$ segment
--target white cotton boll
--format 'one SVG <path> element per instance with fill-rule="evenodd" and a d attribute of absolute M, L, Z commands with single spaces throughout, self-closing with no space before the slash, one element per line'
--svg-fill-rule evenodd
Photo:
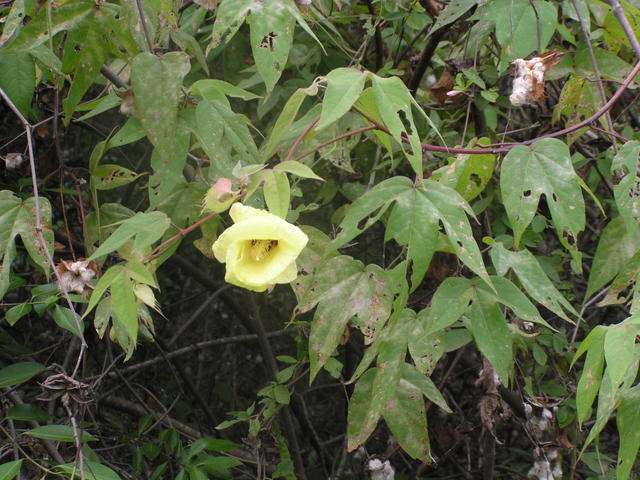
<path fill-rule="evenodd" d="M 5 161 L 5 166 L 7 170 L 12 170 L 20 166 L 25 160 L 25 156 L 20 153 L 9 153 L 3 157 L 4 163 Z"/>
<path fill-rule="evenodd" d="M 59 286 L 62 291 L 73 291 L 79 294 L 83 294 L 85 290 L 90 284 L 91 280 L 95 277 L 96 273 L 87 261 L 66 262 L 63 260 L 56 268 L 59 274 L 60 278 Z"/>
<path fill-rule="evenodd" d="M 554 467 L 553 468 L 552 474 L 554 479 L 561 479 L 563 474 L 562 467 L 560 463 L 556 463 Z"/>
<path fill-rule="evenodd" d="M 371 480 L 394 480 L 395 476 L 395 471 L 388 460 L 383 462 L 379 459 L 375 458 L 368 461 L 367 468 L 370 472 L 370 476 Z"/>

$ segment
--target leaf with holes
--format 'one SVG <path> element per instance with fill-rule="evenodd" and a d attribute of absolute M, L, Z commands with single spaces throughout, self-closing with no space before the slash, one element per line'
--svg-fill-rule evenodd
<path fill-rule="evenodd" d="M 242 25 L 245 19 L 252 7 L 259 0 L 224 0 L 216 10 L 216 18 L 214 24 L 210 42 L 206 50 L 206 55 L 208 55 L 211 49 L 215 48 L 222 43 L 231 39 Z"/>
<path fill-rule="evenodd" d="M 560 293 L 546 274 L 535 257 L 527 250 L 513 252 L 505 249 L 502 243 L 496 242 L 490 251 L 490 255 L 498 275 L 504 276 L 510 268 L 514 271 L 527 294 L 542 305 L 567 321 L 571 322 L 565 312 L 566 311 L 578 317 L 578 314 L 565 297 Z"/>
<path fill-rule="evenodd" d="M 612 163 L 611 168 L 612 173 L 622 169 L 626 175 L 613 188 L 617 207 L 629 230 L 637 229 L 640 224 L 640 177 L 638 174 L 638 160 L 640 152 L 640 141 L 633 140 L 624 144 L 616 155 Z"/>
<path fill-rule="evenodd" d="M 99 165 L 93 170 L 91 180 L 97 190 L 108 190 L 120 187 L 129 184 L 144 174 L 139 174 L 119 165 L 111 164 L 102 164 L 104 165 Z"/>
<path fill-rule="evenodd" d="M 399 77 L 382 78 L 376 75 L 371 75 L 373 82 L 373 97 L 384 124 L 389 130 L 392 136 L 400 145 L 404 153 L 416 174 L 421 178 L 423 173 L 422 160 L 422 149 L 420 139 L 413 119 L 412 106 L 414 100 L 406 86 Z M 403 142 L 401 136 L 409 139 L 410 148 Z"/>
<path fill-rule="evenodd" d="M 579 266 L 580 253 L 576 247 L 577 234 L 585 228 L 585 208 L 578 177 L 573 167 L 568 146 L 562 141 L 555 139 L 543 139 L 529 146 L 517 146 L 507 154 L 502 163 L 500 183 L 504 205 L 514 232 L 514 240 L 517 248 L 524 231 L 531 222 L 536 213 L 541 195 L 544 193 L 559 240 L 572 254 Z"/>
<path fill-rule="evenodd" d="M 495 155 L 491 154 L 459 154 L 451 164 L 438 170 L 442 175 L 437 181 L 456 190 L 466 201 L 470 201 L 477 197 L 485 188 L 493 176 L 495 161 Z M 476 142 L 471 143 L 488 144 L 490 139 L 482 138 Z"/>
<path fill-rule="evenodd" d="M 360 262 L 347 256 L 338 256 L 320 264 L 311 281 L 307 283 L 307 291 L 300 293 L 299 304 L 308 310 L 315 304 L 318 304 L 313 320 L 309 340 L 309 351 L 311 370 L 311 381 L 337 348 L 349 320 L 353 321 L 365 336 L 366 342 L 370 343 L 389 316 L 394 295 L 386 271 L 375 265 L 365 266 Z"/>
<path fill-rule="evenodd" d="M 250 36 L 251 46 L 257 70 L 267 87 L 267 92 L 271 92 L 285 68 L 292 44 L 295 19 L 285 7 L 285 0 L 272 0 L 268 2 L 256 2 L 251 6 L 250 23 Z"/>
<path fill-rule="evenodd" d="M 15 239 L 19 234 L 32 260 L 48 275 L 50 268 L 47 254 L 39 242 L 36 230 L 35 207 L 34 197 L 23 200 L 14 195 L 11 191 L 3 190 L 0 194 L 0 258 L 3 262 L 0 266 L 0 299 L 4 296 L 9 286 L 10 280 L 10 267 L 16 255 Z M 39 197 L 42 227 L 42 233 L 46 243 L 46 247 L 51 253 L 53 250 L 53 232 L 51 228 L 51 207 L 47 198 Z"/>
<path fill-rule="evenodd" d="M 74 74 L 69 91 L 63 102 L 65 117 L 65 126 L 70 123 L 72 115 L 85 94 L 100 74 L 100 68 L 104 64 L 108 54 L 108 45 L 104 38 L 109 38 L 109 33 L 105 27 L 105 13 L 97 8 L 92 16 L 84 21 L 81 27 L 69 33 L 64 43 L 63 72 Z"/>
<path fill-rule="evenodd" d="M 616 217 L 608 223 L 601 234 L 591 267 L 585 298 L 586 301 L 597 291 L 620 274 L 632 258 L 640 249 L 640 228 L 626 222 L 623 217 Z"/>

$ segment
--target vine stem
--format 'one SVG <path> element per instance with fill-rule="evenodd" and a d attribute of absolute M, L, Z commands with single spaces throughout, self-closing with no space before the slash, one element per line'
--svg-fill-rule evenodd
<path fill-rule="evenodd" d="M 498 144 L 496 145 L 505 145 L 499 148 L 481 148 L 475 149 L 446 147 L 425 143 L 421 143 L 422 150 L 431 151 L 456 154 L 498 154 L 507 153 L 514 148 L 518 146 L 528 146 L 540 140 L 548 138 L 555 138 L 578 130 L 589 125 L 610 110 L 610 109 L 628 87 L 635 77 L 640 71 L 640 62 L 638 62 L 624 80 L 620 86 L 607 102 L 596 112 L 592 116 L 572 126 L 531 139 L 520 143 Z M 354 110 L 367 119 L 374 126 L 378 129 L 388 134 L 391 134 L 388 128 L 370 115 L 355 106 Z M 401 136 L 401 141 L 405 143 L 410 143 L 410 141 L 406 136 Z"/>
<path fill-rule="evenodd" d="M 2 88 L 0 88 L 0 95 L 5 102 L 21 122 L 26 134 L 30 169 L 35 209 L 35 231 L 38 242 L 44 252 L 49 264 L 53 271 L 60 289 L 72 314 L 77 329 L 77 333 L 81 341 L 80 350 L 76 364 L 73 372 L 70 378 L 75 378 L 81 362 L 87 347 L 87 344 L 83 334 L 79 317 L 72 302 L 66 287 L 63 283 L 57 270 L 52 256 L 48 248 L 43 234 L 42 221 L 40 208 L 41 206 L 36 171 L 32 131 L 33 127 L 14 104 Z"/>
<path fill-rule="evenodd" d="M 619 0 L 606 0 L 608 4 L 612 7 L 612 12 L 620 24 L 631 45 L 636 57 L 640 60 L 640 44 L 627 18 L 621 5 Z"/>
<path fill-rule="evenodd" d="M 329 140 L 324 142 L 309 150 L 303 153 L 293 160 L 298 161 L 307 156 L 313 153 L 330 144 L 340 140 L 340 139 L 368 131 L 373 130 L 379 128 L 375 125 L 371 125 L 362 127 L 339 135 Z"/>

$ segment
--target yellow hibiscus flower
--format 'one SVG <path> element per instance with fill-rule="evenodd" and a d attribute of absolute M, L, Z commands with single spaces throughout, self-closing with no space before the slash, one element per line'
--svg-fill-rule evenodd
<path fill-rule="evenodd" d="M 268 212 L 234 202 L 230 210 L 230 215 L 235 223 L 221 234 L 212 247 L 216 260 L 226 264 L 225 280 L 229 283 L 254 291 L 261 292 L 277 283 L 289 283 L 297 277 L 296 259 L 308 242 L 308 236 L 299 228 Z"/>

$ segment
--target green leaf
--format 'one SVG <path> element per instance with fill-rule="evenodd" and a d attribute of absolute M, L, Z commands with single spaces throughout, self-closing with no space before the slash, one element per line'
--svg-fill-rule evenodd
<path fill-rule="evenodd" d="M 206 50 L 207 56 L 211 50 L 219 45 L 223 42 L 229 41 L 243 24 L 245 18 L 257 0 L 224 0 L 216 10 L 216 18 L 214 24 L 210 42 Z"/>
<path fill-rule="evenodd" d="M 47 412 L 38 406 L 32 404 L 24 403 L 25 404 L 14 405 L 8 409 L 6 418 L 9 419 L 23 421 L 33 421 L 44 422 L 49 421 L 50 418 Z"/>
<path fill-rule="evenodd" d="M 621 216 L 624 220 L 627 226 L 627 231 L 632 231 L 637 230 L 640 220 L 640 176 L 638 176 L 638 159 L 640 152 L 640 141 L 629 141 L 623 145 L 613 160 L 611 168 L 612 174 L 617 170 L 623 169 L 626 175 L 613 187 L 616 204 Z"/>
<path fill-rule="evenodd" d="M 590 333 L 581 344 L 580 348 L 576 353 L 576 359 L 584 348 L 588 348 L 585 363 L 578 384 L 576 392 L 576 402 L 578 422 L 582 423 L 589 418 L 592 404 L 596 397 L 601 383 L 604 364 L 604 342 L 607 331 L 603 326 L 596 326 Z"/>
<path fill-rule="evenodd" d="M 286 173 L 279 171 L 268 169 L 262 172 L 264 181 L 263 190 L 265 201 L 270 212 L 282 218 L 286 217 L 289 208 L 290 200 L 290 185 Z"/>
<path fill-rule="evenodd" d="M 324 128 L 337 120 L 347 113 L 358 99 L 364 88 L 365 82 L 368 76 L 368 72 L 363 72 L 354 68 L 338 68 L 331 71 L 324 77 L 327 85 L 322 104 L 322 111 L 320 120 L 317 125 L 318 130 Z"/>
<path fill-rule="evenodd" d="M 422 390 L 409 379 L 404 376 L 394 389 L 394 393 L 385 406 L 383 417 L 393 436 L 404 450 L 413 458 L 426 461 L 431 459 L 429 438 L 427 428 L 427 420 L 424 402 L 421 394 Z M 403 374 L 407 366 L 411 368 L 409 364 L 404 364 Z M 417 376 L 410 377 L 417 378 Z"/>
<path fill-rule="evenodd" d="M 50 268 L 47 255 L 40 244 L 35 227 L 35 202 L 33 197 L 23 201 L 14 195 L 11 191 L 3 190 L 0 194 L 0 257 L 3 261 L 0 267 L 0 299 L 4 296 L 9 285 L 10 275 L 10 266 L 16 254 L 15 245 L 15 237 L 19 235 L 33 261 L 48 275 Z M 51 206 L 46 198 L 40 196 L 40 211 L 42 226 L 42 231 L 48 251 L 53 252 L 53 232 L 51 228 Z"/>
<path fill-rule="evenodd" d="M 105 255 L 117 249 L 129 240 L 135 237 L 135 249 L 141 249 L 153 243 L 162 237 L 163 233 L 170 227 L 170 219 L 162 212 L 138 212 L 132 217 L 121 222 L 119 226 L 109 237 L 91 256 L 88 260 L 92 260 Z"/>
<path fill-rule="evenodd" d="M 134 96 L 135 113 L 144 128 L 151 143 L 156 147 L 159 157 L 156 161 L 155 171 L 168 169 L 174 175 L 176 169 L 169 168 L 176 135 L 178 119 L 177 113 L 183 79 L 190 70 L 189 56 L 182 52 L 171 52 L 159 57 L 150 53 L 141 53 L 131 60 L 131 84 Z M 181 169 L 176 173 L 181 174 Z"/>
<path fill-rule="evenodd" d="M 33 310 L 32 304 L 28 303 L 22 303 L 12 307 L 6 311 L 5 316 L 6 321 L 12 326 L 21 318 L 29 313 Z"/>
<path fill-rule="evenodd" d="M 103 27 L 104 13 L 97 9 L 94 13 L 95 19 L 83 22 L 83 26 L 69 34 L 65 42 L 64 51 L 63 71 L 70 73 L 67 63 L 67 58 L 72 54 L 74 58 L 73 72 L 74 76 L 66 98 L 63 101 L 65 117 L 65 124 L 68 125 L 74 112 L 84 95 L 100 74 L 100 68 L 105 62 L 108 52 L 104 39 L 108 34 Z"/>
<path fill-rule="evenodd" d="M 470 201 L 479 195 L 484 189 L 493 176 L 495 161 L 495 155 L 491 154 L 459 154 L 453 163 L 438 170 L 442 172 L 442 176 L 438 181 L 456 190 L 466 201 Z M 481 144 L 488 144 L 490 140 L 483 138 L 477 142 Z"/>
<path fill-rule="evenodd" d="M 592 263 L 586 292 L 584 300 L 589 299 L 594 293 L 616 277 L 640 249 L 640 228 L 629 228 L 623 217 L 617 217 L 610 221 L 602 231 Z"/>
<path fill-rule="evenodd" d="M 94 184 L 97 190 L 108 190 L 120 187 L 128 184 L 134 181 L 142 175 L 128 169 L 119 165 L 111 164 L 103 164 L 98 166 L 93 170 L 91 180 Z"/>
<path fill-rule="evenodd" d="M 27 53 L 4 53 L 0 55 L 0 87 L 7 95 L 24 116 L 28 116 L 30 112 L 30 107 L 35 89 L 36 79 L 36 73 L 33 58 Z"/>
<path fill-rule="evenodd" d="M 119 276 L 124 268 L 122 265 L 116 265 L 109 268 L 99 279 L 91 295 L 88 306 L 83 316 L 84 319 L 97 304 L 100 299 L 111 285 Z"/>
<path fill-rule="evenodd" d="M 431 307 L 427 310 L 423 310 L 426 314 L 423 335 L 428 335 L 443 329 L 455 323 L 464 313 L 470 305 L 473 297 L 473 292 L 470 288 L 468 279 L 456 277 L 447 277 L 438 288 L 432 298 Z M 424 315 L 421 311 L 421 317 Z"/>
<path fill-rule="evenodd" d="M 25 0 L 16 0 L 12 3 L 10 12 L 3 18 L 3 24 L 4 22 L 2 33 L 0 36 L 0 46 L 4 45 L 13 35 L 14 33 L 19 32 L 23 24 L 23 19 L 26 13 L 25 4 Z"/>
<path fill-rule="evenodd" d="M 629 367 L 635 359 L 635 338 L 638 333 L 638 327 L 629 322 L 625 321 L 619 324 L 608 326 L 604 342 L 604 354 L 607 366 L 608 373 L 611 379 L 612 387 L 617 388 L 621 384 Z"/>
<path fill-rule="evenodd" d="M 121 98 L 114 94 L 109 94 L 91 103 L 91 108 L 85 108 L 90 105 L 84 104 L 81 108 L 80 106 L 76 107 L 76 111 L 84 111 L 88 109 L 89 112 L 77 118 L 77 121 L 80 122 L 96 116 L 120 105 L 122 102 Z"/>
<path fill-rule="evenodd" d="M 39 363 L 33 362 L 19 362 L 0 369 L 0 388 L 10 387 L 27 381 L 42 371 L 46 370 L 45 366 Z"/>
<path fill-rule="evenodd" d="M 487 14 L 495 23 L 497 41 L 502 47 L 501 65 L 506 68 L 507 63 L 517 58 L 524 58 L 534 51 L 545 51 L 550 40 L 556 28 L 557 20 L 556 8 L 553 3 L 540 0 L 495 0 L 487 5 Z"/>
<path fill-rule="evenodd" d="M 409 91 L 400 78 L 396 77 L 384 78 L 372 75 L 373 83 L 373 96 L 383 122 L 390 132 L 392 136 L 400 145 L 405 155 L 408 159 L 416 175 L 422 177 L 423 170 L 422 163 L 422 149 L 420 139 L 413 118 L 412 107 L 413 99 Z M 410 143 L 410 148 L 400 139 L 404 136 L 408 138 Z"/>
<path fill-rule="evenodd" d="M 106 150 L 117 147 L 123 146 L 139 140 L 145 136 L 145 130 L 140 121 L 135 117 L 130 117 L 125 123 L 108 141 L 106 146 Z"/>
<path fill-rule="evenodd" d="M 39 9 L 37 15 L 25 26 L 17 37 L 5 47 L 5 51 L 12 52 L 27 52 L 47 41 L 51 37 L 62 31 L 71 30 L 79 24 L 89 15 L 95 11 L 95 4 L 91 1 L 78 0 L 73 2 L 66 3 L 55 8 L 51 8 L 51 31 L 49 31 L 49 23 L 48 14 L 46 6 Z"/>
<path fill-rule="evenodd" d="M 224 143 L 230 144 L 244 163 L 259 163 L 258 151 L 249 129 L 251 123 L 246 116 L 232 112 L 225 98 L 225 103 L 213 100 L 204 100 L 199 103 L 196 109 L 196 118 L 197 132 L 202 141 L 202 147 L 212 161 L 220 162 L 221 150 L 225 148 Z M 231 165 L 235 162 L 225 161 Z"/>
<path fill-rule="evenodd" d="M 183 110 L 180 115 L 174 132 L 165 145 L 154 148 L 151 158 L 151 167 L 155 170 L 149 180 L 149 201 L 151 207 L 155 207 L 169 195 L 175 187 L 183 181 L 183 173 L 189 149 L 192 128 L 195 123 L 193 112 L 189 110 Z"/>
<path fill-rule="evenodd" d="M 29 430 L 24 433 L 35 438 L 64 442 L 75 442 L 73 429 L 71 426 L 63 425 L 45 425 Z M 97 441 L 98 438 L 86 432 L 79 431 L 78 433 L 82 433 L 82 442 Z"/>
<path fill-rule="evenodd" d="M 410 189 L 397 196 L 389 217 L 385 234 L 385 241 L 395 239 L 398 244 L 407 247 L 407 259 L 410 263 L 411 271 L 411 291 L 415 290 L 420 284 L 425 275 L 436 248 L 438 233 L 438 217 L 434 215 L 433 206 L 426 197 L 418 189 Z"/>
<path fill-rule="evenodd" d="M 305 89 L 300 88 L 293 93 L 284 106 L 273 127 L 266 139 L 263 145 L 260 158 L 262 163 L 266 163 L 276 151 L 280 143 L 289 131 L 302 104 L 307 96 L 313 96 L 317 94 L 317 86 L 314 84 Z"/>
<path fill-rule="evenodd" d="M 489 253 L 499 276 L 504 276 L 508 270 L 512 269 L 529 296 L 565 320 L 570 321 L 564 310 L 578 317 L 578 314 L 573 307 L 556 288 L 533 255 L 527 249 L 516 252 L 506 250 L 501 242 L 496 242 Z"/>
<path fill-rule="evenodd" d="M 111 300 L 112 307 L 115 314 L 115 318 L 124 329 L 134 345 L 137 339 L 139 327 L 135 293 L 133 288 L 134 284 L 124 268 L 110 286 Z"/>
<path fill-rule="evenodd" d="M 17 476 L 20 471 L 23 460 L 22 459 L 14 461 L 8 462 L 0 465 L 0 480 L 12 480 Z"/>
<path fill-rule="evenodd" d="M 274 166 L 273 170 L 279 172 L 286 172 L 291 173 L 302 178 L 312 179 L 319 180 L 323 181 L 323 179 L 314 173 L 312 169 L 308 166 L 301 163 L 293 160 L 282 162 Z"/>
<path fill-rule="evenodd" d="M 404 363 L 402 367 L 402 379 L 401 383 L 404 381 L 408 382 L 416 386 L 423 395 L 446 412 L 452 413 L 452 411 L 448 405 L 444 397 L 430 378 L 421 372 L 414 366 L 408 363 Z"/>
<path fill-rule="evenodd" d="M 250 38 L 253 55 L 258 73 L 266 84 L 267 92 L 271 92 L 284 70 L 292 44 L 295 20 L 285 6 L 286 0 L 271 0 L 267 2 L 254 2 L 251 7 L 250 24 Z"/>
<path fill-rule="evenodd" d="M 514 240 L 517 248 L 524 231 L 536 213 L 541 194 L 544 195 L 560 241 L 578 261 L 580 257 L 576 244 L 578 233 L 585 228 L 585 214 L 584 201 L 577 175 L 574 171 L 568 147 L 565 142 L 555 139 L 543 139 L 530 146 L 517 146 L 508 153 L 502 163 L 500 182 L 504 205 L 514 232 Z"/>
<path fill-rule="evenodd" d="M 503 277 L 491 276 L 491 280 L 496 289 L 497 293 L 496 298 L 499 302 L 508 307 L 513 311 L 516 316 L 525 321 L 540 324 L 550 329 L 555 330 L 542 317 L 537 309 L 520 289 L 509 280 Z M 484 285 L 479 285 L 479 288 L 484 288 Z M 493 295 L 492 291 L 487 293 Z"/>
<path fill-rule="evenodd" d="M 472 214 L 470 207 L 457 192 L 432 180 L 426 179 L 415 185 L 407 177 L 393 177 L 383 181 L 360 197 L 352 204 L 340 225 L 341 231 L 335 241 L 336 249 L 352 240 L 379 219 L 393 202 L 397 202 L 390 216 L 385 239 L 394 238 L 401 245 L 408 245 L 408 257 L 413 263 L 412 288 L 416 288 L 423 276 L 436 249 L 437 236 L 440 222 L 444 225 L 445 230 L 457 255 L 471 270 L 485 280 L 489 280 L 479 249 L 473 237 L 467 214 Z M 366 217 L 366 223 L 361 224 Z"/>
<path fill-rule="evenodd" d="M 53 313 L 53 317 L 55 321 L 60 327 L 65 329 L 77 336 L 81 337 L 82 333 L 84 330 L 84 323 L 80 319 L 80 326 L 81 332 L 78 332 L 78 328 L 74 319 L 74 314 L 69 308 L 60 306 L 61 305 L 56 305 Z"/>
<path fill-rule="evenodd" d="M 439 13 L 435 23 L 430 28 L 429 32 L 432 33 L 443 27 L 444 27 L 456 21 L 472 8 L 478 4 L 477 0 L 453 0 L 447 4 L 445 8 Z"/>
<path fill-rule="evenodd" d="M 640 447 L 640 415 L 637 414 L 640 410 L 640 388 L 635 386 L 623 395 L 622 400 L 618 408 L 616 420 L 620 442 L 618 454 L 618 460 L 616 472 L 616 480 L 627 480 L 629 477 Z"/>
<path fill-rule="evenodd" d="M 377 371 L 377 367 L 369 370 L 361 376 L 356 384 L 352 395 L 349 400 L 347 425 L 347 434 L 348 440 L 347 447 L 347 451 L 350 452 L 356 449 L 365 442 L 374 430 L 383 412 L 371 410 L 370 406 L 373 394 L 373 384 Z"/>
<path fill-rule="evenodd" d="M 330 259 L 319 266 L 312 279 L 307 285 L 306 291 L 301 293 L 299 304 L 299 311 L 306 311 L 318 304 L 312 324 L 309 340 L 309 350 L 311 369 L 311 382 L 336 349 L 350 319 L 354 317 L 354 321 L 369 343 L 389 316 L 394 292 L 390 291 L 389 282 L 385 271 L 376 265 L 365 266 L 361 263 L 347 256 L 339 256 Z"/>
<path fill-rule="evenodd" d="M 74 479 L 79 479 L 83 478 L 87 480 L 121 480 L 121 478 L 118 474 L 108 467 L 99 463 L 85 460 L 84 463 L 84 476 L 80 473 L 77 463 L 70 463 L 56 466 L 55 468 Z M 73 477 L 69 476 L 73 473 Z"/>
<path fill-rule="evenodd" d="M 513 362 L 513 337 L 498 303 L 492 301 L 483 291 L 478 291 L 476 296 L 467 314 L 469 318 L 468 327 L 472 333 L 479 350 L 491 363 L 503 384 L 507 385 Z"/>
<path fill-rule="evenodd" d="M 203 79 L 195 82 L 190 88 L 191 93 L 195 95 L 199 95 L 208 100 L 219 100 L 219 95 L 222 94 L 226 96 L 243 99 L 247 101 L 250 100 L 262 98 L 258 95 L 243 89 L 237 86 L 219 79 Z"/>

